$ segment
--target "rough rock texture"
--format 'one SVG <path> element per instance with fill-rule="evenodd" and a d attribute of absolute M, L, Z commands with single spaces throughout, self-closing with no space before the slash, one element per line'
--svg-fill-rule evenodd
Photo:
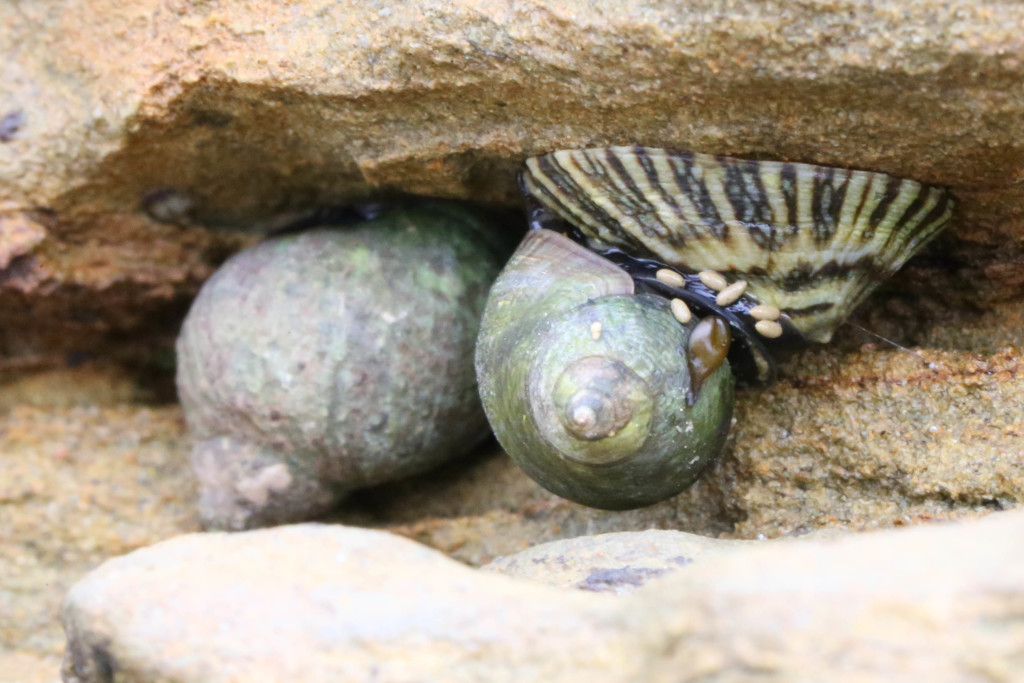
<path fill-rule="evenodd" d="M 127 6 L 115 0 L 26 0 L 0 5 L 0 33 L 6 50 L 0 87 L 0 198 L 46 229 L 47 238 L 10 265 L 0 283 L 2 321 L 35 305 L 34 339 L 49 347 L 93 349 L 113 331 L 154 328 L 159 317 L 178 310 L 229 243 L 194 229 L 157 224 L 138 211 L 174 224 L 249 223 L 272 213 L 382 191 L 400 191 L 504 202 L 515 200 L 515 170 L 523 157 L 556 148 L 633 143 L 866 168 L 951 186 L 963 210 L 947 238 L 930 252 L 944 268 L 934 275 L 956 309 L 1022 294 L 1024 253 L 1016 238 L 1024 232 L 1024 65 L 1024 7 L 934 0 L 830 3 L 630 2 L 613 6 L 544 0 L 511 4 L 479 0 L 402 3 L 317 0 L 301 3 L 140 0 Z M 927 277 L 904 281 L 913 294 L 933 291 Z M 59 331 L 82 334 L 72 346 Z"/>
<path fill-rule="evenodd" d="M 62 673 L 66 682 L 133 681 L 245 681 L 550 680 L 560 672 L 600 670 L 601 665 L 620 670 L 632 659 L 626 642 L 613 643 L 625 624 L 609 602 L 490 574 L 480 574 L 418 544 L 385 533 L 334 526 L 300 525 L 255 532 L 185 536 L 109 562 L 71 590 L 66 602 L 63 619 L 70 640 Z M 596 656 L 591 647 L 599 641 L 609 647 Z"/>
<path fill-rule="evenodd" d="M 1020 501 L 1022 437 L 1015 427 L 1024 391 L 1006 352 L 964 363 L 929 351 L 925 361 L 910 353 L 867 347 L 839 365 L 825 353 L 807 354 L 788 373 L 793 378 L 763 392 L 738 392 L 738 420 L 728 457 L 689 492 L 652 508 L 622 513 L 602 512 L 571 504 L 539 488 L 493 446 L 473 459 L 451 464 L 440 472 L 359 493 L 336 520 L 388 527 L 476 565 L 551 540 L 595 533 L 656 527 L 745 538 L 795 536 L 816 527 L 856 530 L 974 516 Z M 196 493 L 188 467 L 189 444 L 179 410 L 121 403 L 146 395 L 120 375 L 83 366 L 70 372 L 38 374 L 0 386 L 0 436 L 7 492 L 0 507 L 3 585 L 19 618 L 3 622 L 0 672 L 38 659 L 45 674 L 24 680 L 53 680 L 60 633 L 53 616 L 62 593 L 80 574 L 111 556 L 199 526 L 194 511 Z M 943 421 L 910 431 L 902 416 L 939 415 Z M 782 440 L 776 423 L 783 418 L 800 423 Z M 875 431 L 872 440 L 857 436 L 865 423 Z"/>
<path fill-rule="evenodd" d="M 195 442 L 191 460 L 201 484 L 200 514 L 205 526 L 222 529 L 240 529 L 308 519 L 322 513 L 353 489 L 411 476 L 468 452 L 489 433 L 478 394 L 472 356 L 488 291 L 506 256 L 502 244 L 488 240 L 494 229 L 484 218 L 455 204 L 436 201 L 387 211 L 369 221 L 355 216 L 355 224 L 314 229 L 275 237 L 234 256 L 206 283 L 190 310 L 177 343 L 177 389 Z"/>
<path fill-rule="evenodd" d="M 188 444 L 180 409 L 124 403 L 125 398 L 140 399 L 123 372 L 84 365 L 72 371 L 47 373 L 0 384 L 0 636 L 0 682 L 44 683 L 57 680 L 63 637 L 57 618 L 60 602 L 69 587 L 85 573 L 107 559 L 178 534 L 199 530 L 194 508 L 196 489 L 187 465 Z"/>
<path fill-rule="evenodd" d="M 51 226 L 45 239 L 35 247 L 29 244 L 0 230 L 0 252 L 12 255 L 10 264 L 0 268 L 0 370 L 60 369 L 67 364 L 95 358 L 114 358 L 142 371 L 163 370 L 173 362 L 173 339 L 193 295 L 229 253 L 253 240 L 244 236 L 213 234 L 197 227 L 184 229 L 157 224 L 137 214 L 105 215 L 98 219 L 97 235 L 60 237 L 53 214 L 10 213 L 12 221 Z"/>
<path fill-rule="evenodd" d="M 516 554 L 497 558 L 480 569 L 542 582 L 550 585 L 598 592 L 629 593 L 656 578 L 678 572 L 695 561 L 721 553 L 757 545 L 753 542 L 721 540 L 672 530 L 649 530 L 638 532 L 623 532 L 583 536 L 541 544 Z"/>
<path fill-rule="evenodd" d="M 436 552 L 384 533 L 340 527 L 306 525 L 229 535 L 188 535 L 110 561 L 75 585 L 64 602 L 63 619 L 69 638 L 62 674 L 67 683 L 168 680 L 194 681 L 267 680 L 628 681 L 749 680 L 754 673 L 766 680 L 862 680 L 883 675 L 887 681 L 1010 680 L 1024 654 L 1024 513 L 1008 513 L 970 524 L 872 534 L 831 541 L 802 541 L 721 553 L 619 599 L 558 589 L 468 569 Z"/>

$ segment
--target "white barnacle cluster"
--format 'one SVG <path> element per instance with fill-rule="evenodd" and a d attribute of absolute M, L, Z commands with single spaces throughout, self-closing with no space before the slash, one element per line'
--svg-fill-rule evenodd
<path fill-rule="evenodd" d="M 661 282 L 672 287 L 681 289 L 685 287 L 686 282 L 684 277 L 675 271 L 667 268 L 662 268 L 656 272 L 655 277 Z M 674 316 L 680 323 L 685 324 L 690 322 L 692 318 L 692 313 L 683 299 L 675 298 L 670 299 L 670 307 Z"/>
<path fill-rule="evenodd" d="M 698 277 L 702 284 L 716 292 L 715 304 L 720 307 L 726 307 L 736 302 L 746 293 L 748 285 L 746 280 L 738 280 L 730 284 L 722 274 L 711 270 L 703 270 L 698 273 Z M 755 319 L 754 329 L 761 335 L 769 339 L 779 338 L 783 333 L 782 325 L 778 322 L 782 313 L 777 307 L 766 304 L 757 304 L 749 309 L 750 316 Z M 682 289 L 686 287 L 686 280 L 680 273 L 668 268 L 661 268 L 654 273 L 657 280 L 671 287 Z M 673 314 L 680 323 L 687 324 L 692 318 L 692 313 L 686 302 L 678 298 L 671 298 L 670 304 Z"/>

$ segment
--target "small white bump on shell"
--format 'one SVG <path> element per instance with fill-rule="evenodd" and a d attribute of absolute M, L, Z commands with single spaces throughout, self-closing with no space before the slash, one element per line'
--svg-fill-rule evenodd
<path fill-rule="evenodd" d="M 690 310 L 686 303 L 682 300 L 677 298 L 671 300 L 670 305 L 671 310 L 674 316 L 679 322 L 684 324 L 690 322 L 692 315 Z"/>
<path fill-rule="evenodd" d="M 715 291 L 720 291 L 726 288 L 728 284 L 724 276 L 714 271 L 700 271 L 698 276 L 702 283 L 709 288 Z"/>
<path fill-rule="evenodd" d="M 596 412 L 592 407 L 586 406 L 580 406 L 575 408 L 572 414 L 572 418 L 573 425 L 580 429 L 585 429 L 592 426 L 596 422 L 597 418 Z"/>
<path fill-rule="evenodd" d="M 742 296 L 746 289 L 747 285 L 747 281 L 741 280 L 726 287 L 720 291 L 716 297 L 716 304 L 721 307 L 727 306 L 735 302 Z"/>
<path fill-rule="evenodd" d="M 769 338 L 777 338 L 783 334 L 783 328 L 777 321 L 771 320 L 759 320 L 755 325 L 756 331 L 763 336 Z"/>
<path fill-rule="evenodd" d="M 601 337 L 603 329 L 602 323 L 599 321 L 593 321 L 590 326 L 590 331 L 591 337 L 593 341 L 599 341 Z"/>
<path fill-rule="evenodd" d="M 658 270 L 655 274 L 656 279 L 665 284 L 678 288 L 684 288 L 686 283 L 684 277 L 675 271 L 663 268 Z"/>
<path fill-rule="evenodd" d="M 763 320 L 774 321 L 778 319 L 782 312 L 777 307 L 767 304 L 759 304 L 750 309 L 749 314 L 754 318 L 758 320 Z"/>

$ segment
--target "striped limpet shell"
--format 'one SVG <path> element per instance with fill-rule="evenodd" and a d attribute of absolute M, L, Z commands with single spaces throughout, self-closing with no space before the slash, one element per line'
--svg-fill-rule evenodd
<path fill-rule="evenodd" d="M 745 351 L 731 359 L 741 376 L 766 382 L 775 375 L 771 350 L 808 342 L 825 343 L 860 302 L 884 279 L 894 273 L 949 222 L 954 202 L 947 190 L 881 173 L 778 161 L 759 161 L 643 147 L 612 147 L 580 150 L 564 150 L 528 159 L 520 183 L 536 204 L 531 211 L 531 226 L 561 229 L 626 269 L 641 287 L 680 301 L 674 309 L 721 316 L 735 329 L 734 337 Z"/>

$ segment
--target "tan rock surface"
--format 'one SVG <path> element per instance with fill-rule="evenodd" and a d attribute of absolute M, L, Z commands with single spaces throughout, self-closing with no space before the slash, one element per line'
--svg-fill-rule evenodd
<path fill-rule="evenodd" d="M 668 2 L 597 7 L 587 2 L 503 4 L 482 0 L 363 3 L 322 0 L 291 6 L 257 1 L 230 4 L 145 0 L 127 7 L 110 0 L 18 3 L 0 15 L 16 49 L 2 101 L 4 110 L 22 109 L 26 123 L 3 151 L 7 178 L 20 178 L 11 200 L 78 213 L 86 200 L 95 208 L 133 210 L 150 189 L 192 188 L 200 214 L 250 218 L 293 201 L 298 190 L 351 195 L 382 187 L 494 199 L 512 196 L 513 158 L 553 148 L 622 142 L 761 154 L 883 170 L 950 185 L 1001 188 L 1020 203 L 1024 195 L 1014 184 L 1022 150 L 1015 130 L 1021 114 L 1021 7 L 928 2 L 789 6 L 706 0 L 684 6 Z M 481 177 L 485 168 L 497 164 L 498 178 Z M 991 210 L 967 202 L 968 215 Z"/>
<path fill-rule="evenodd" d="M 321 0 L 303 3 L 79 0 L 0 2 L 0 253 L 8 262 L 0 272 L 0 372 L 65 368 L 69 352 L 115 358 L 149 370 L 162 362 L 191 297 L 216 264 L 252 238 L 206 230 L 201 225 L 263 225 L 268 215 L 380 191 L 398 190 L 514 203 L 514 171 L 523 156 L 560 147 L 634 142 L 882 170 L 951 186 L 962 206 L 951 230 L 860 310 L 855 322 L 903 344 L 924 346 L 924 363 L 845 329 L 846 339 L 791 363 L 780 386 L 741 395 L 733 444 L 724 462 L 693 490 L 654 508 L 622 514 L 589 511 L 548 495 L 496 454 L 424 479 L 369 492 L 343 518 L 391 527 L 476 564 L 544 541 L 585 533 L 658 527 L 746 537 L 786 535 L 823 526 L 858 529 L 975 515 L 1020 501 L 1020 382 L 1013 359 L 1024 346 L 1024 182 L 1024 10 L 1020 5 L 929 0 L 795 4 L 709 0 L 601 6 L 581 1 L 361 3 Z M 19 408 L 58 388 L 59 372 L 0 399 L 2 429 L 0 454 L 10 482 L 37 482 L 0 506 L 3 558 L 19 557 L 0 586 L 20 586 L 12 599 L 23 618 L 3 638 L 0 672 L 52 661 L 59 634 L 53 616 L 57 597 L 75 576 L 110 555 L 190 528 L 184 437 L 174 411 L 133 406 L 93 408 L 85 397 L 57 409 Z M 138 530 L 137 500 L 153 495 L 150 486 L 175 502 L 146 509 L 163 516 L 122 543 L 103 539 L 106 526 Z M 50 459 L 73 431 L 90 451 L 54 469 Z M 87 530 L 78 502 L 84 480 L 106 516 Z M 156 435 L 135 449 L 103 434 L 135 431 L 139 419 Z M 149 394 L 111 380 L 103 391 L 129 401 Z M 86 559 L 63 560 L 63 546 L 99 548 Z M 126 452 L 146 454 L 128 466 Z"/>
<path fill-rule="evenodd" d="M 69 642 L 62 673 L 68 683 L 169 680 L 190 681 L 264 680 L 629 681 L 767 680 L 896 681 L 1013 680 L 1024 651 L 1024 513 L 1011 512 L 973 523 L 852 536 L 839 540 L 765 544 L 715 555 L 621 598 L 563 590 L 466 568 L 436 552 L 389 534 L 338 526 L 302 525 L 228 535 L 187 535 L 110 561 L 72 587 L 62 611 Z"/>
<path fill-rule="evenodd" d="M 62 672 L 66 683 L 100 682 L 114 675 L 118 681 L 351 681 L 368 680 L 507 681 L 564 679 L 565 672 L 601 672 L 631 668 L 629 640 L 617 638 L 625 625 L 611 601 L 477 572 L 420 545 L 387 533 L 345 527 L 307 524 L 233 534 L 214 533 L 184 536 L 109 562 L 71 589 L 62 614 L 70 642 Z"/>
<path fill-rule="evenodd" d="M 1010 2 L 991 5 L 933 0 L 754 5 L 726 0 L 600 4 L 538 0 L 512 5 L 483 0 L 360 3 L 330 0 L 298 3 L 140 0 L 128 6 L 114 0 L 29 0 L 0 6 L 0 35 L 8 46 L 0 86 L 0 114 L 8 123 L 0 149 L 0 197 L 46 227 L 50 237 L 0 278 L 0 321 L 35 307 L 34 345 L 61 346 L 64 331 L 91 332 L 78 346 L 95 348 L 111 331 L 149 329 L 192 294 L 218 256 L 239 243 L 191 229 L 154 224 L 139 209 L 173 223 L 248 224 L 277 212 L 379 192 L 399 191 L 515 203 L 515 171 L 523 157 L 557 148 L 634 143 L 874 169 L 950 186 L 961 201 L 961 213 L 925 273 L 901 282 L 916 297 L 942 286 L 955 309 L 1022 294 L 1024 253 L 1013 238 L 1024 234 L 1024 65 L 1023 8 Z"/>
<path fill-rule="evenodd" d="M 614 514 L 580 507 L 544 492 L 495 449 L 431 475 L 365 492 L 332 519 L 389 528 L 477 565 L 538 543 L 592 533 L 659 528 L 744 538 L 788 536 L 820 528 L 858 530 L 975 516 L 1019 503 L 1022 480 L 1020 413 L 1024 389 L 1012 351 L 975 356 L 922 350 L 923 356 L 871 347 L 846 356 L 841 366 L 825 352 L 804 355 L 777 386 L 760 392 L 740 392 L 733 441 L 722 463 L 695 487 L 674 499 L 647 509 Z M 0 580 L 19 616 L 2 630 L 3 656 L 50 658 L 52 668 L 61 633 L 53 617 L 61 594 L 78 576 L 108 557 L 196 527 L 194 485 L 187 466 L 188 442 L 178 409 L 139 406 L 145 395 L 122 376 L 84 367 L 71 372 L 36 374 L 0 390 L 0 437 L 5 474 L 0 512 L 0 544 L 7 573 Z"/>
<path fill-rule="evenodd" d="M 178 408 L 117 405 L 125 379 L 97 371 L 92 376 L 82 369 L 65 375 L 64 382 L 13 383 L 0 389 L 0 526 L 0 681 L 31 683 L 57 680 L 63 638 L 57 617 L 61 599 L 73 582 L 108 558 L 180 533 L 198 530 L 194 509 L 195 488 L 188 469 L 183 417 Z M 34 405 L 5 406 L 23 390 L 42 387 Z M 41 405 L 47 396 L 51 405 Z"/>

